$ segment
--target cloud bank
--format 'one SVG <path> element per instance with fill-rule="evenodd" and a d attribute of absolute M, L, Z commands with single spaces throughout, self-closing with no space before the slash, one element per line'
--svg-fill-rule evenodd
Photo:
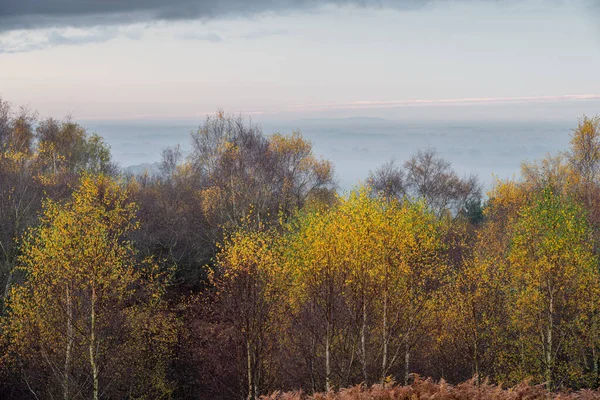
<path fill-rule="evenodd" d="M 248 16 L 264 13 L 281 13 L 314 10 L 324 6 L 351 6 L 376 8 L 389 7 L 400 9 L 414 9 L 423 7 L 437 0 L 168 0 L 26 0 L 0 0 L 0 32 L 14 30 L 56 27 L 84 27 L 126 24 L 142 22 L 173 20 L 208 19 L 223 17 Z"/>
<path fill-rule="evenodd" d="M 404 11 L 418 10 L 439 5 L 454 4 L 454 0 L 167 0 L 0 0 L 0 53 L 10 53 L 37 50 L 60 45 L 70 45 L 105 42 L 117 36 L 115 29 L 126 26 L 143 25 L 147 26 L 155 22 L 184 21 L 206 21 L 223 18 L 244 18 L 273 14 L 278 15 L 297 12 L 314 12 L 333 7 L 349 7 L 379 9 L 392 9 Z M 560 4 L 581 5 L 591 12 L 600 14 L 600 4 L 595 0 L 527 0 L 532 4 L 547 6 Z M 226 40 L 221 34 L 212 32 L 204 33 L 196 32 L 184 35 L 183 39 L 205 41 L 216 43 Z M 506 6 L 523 4 L 521 0 L 455 0 L 471 7 L 485 3 Z M 258 39 L 288 34 L 288 30 L 276 30 L 262 29 L 242 36 L 246 39 Z M 33 41 L 25 37 L 27 33 L 37 31 L 54 32 L 41 41 Z M 73 28 L 89 32 L 74 37 L 66 36 L 61 32 Z M 25 32 L 17 42 L 7 40 L 6 35 L 15 32 Z"/>

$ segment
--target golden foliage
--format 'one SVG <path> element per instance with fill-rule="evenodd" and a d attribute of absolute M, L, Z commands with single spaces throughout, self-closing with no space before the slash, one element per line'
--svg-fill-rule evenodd
<path fill-rule="evenodd" d="M 160 397 L 172 390 L 165 376 L 167 362 L 178 326 L 169 316 L 161 302 L 166 278 L 148 261 L 141 265 L 136 262 L 134 250 L 126 236 L 139 224 L 135 221 L 136 205 L 130 201 L 128 191 L 108 177 L 84 175 L 70 202 L 62 204 L 49 200 L 45 202 L 40 226 L 29 231 L 24 241 L 19 267 L 26 274 L 25 284 L 13 287 L 9 303 L 9 312 L 4 329 L 10 341 L 10 352 L 35 390 L 48 395 L 59 392 L 66 396 L 77 391 L 92 392 L 109 390 L 115 394 L 126 388 L 140 390 L 137 395 L 152 398 Z M 39 372 L 44 365 L 55 373 L 47 377 Z M 96 382 L 91 386 L 89 376 Z"/>

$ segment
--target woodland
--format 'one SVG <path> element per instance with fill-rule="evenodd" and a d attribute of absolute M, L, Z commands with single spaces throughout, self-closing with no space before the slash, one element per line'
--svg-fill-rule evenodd
<path fill-rule="evenodd" d="M 496 181 L 486 194 L 477 176 L 461 176 L 433 149 L 416 149 L 410 159 L 385 162 L 347 194 L 338 190 L 333 163 L 318 156 L 299 132 L 268 135 L 244 117 L 217 111 L 190 134 L 189 152 L 178 146 L 163 149 L 159 172 L 134 175 L 116 166 L 106 141 L 71 119 L 44 118 L 0 99 L 0 399 L 351 399 L 600 398 L 600 230 L 600 117 L 584 117 L 574 122 L 568 149 L 522 165 L 520 177 Z"/>

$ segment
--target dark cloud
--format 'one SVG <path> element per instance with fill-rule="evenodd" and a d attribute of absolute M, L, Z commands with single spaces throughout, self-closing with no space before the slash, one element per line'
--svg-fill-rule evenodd
<path fill-rule="evenodd" d="M 436 0 L 0 0 L 0 31 L 69 26 L 82 27 L 123 24 L 161 20 L 212 19 L 212 18 L 236 16 L 249 16 L 268 12 L 281 13 L 315 9 L 323 5 L 350 5 L 364 7 L 390 7 L 408 9 L 417 8 Z"/>

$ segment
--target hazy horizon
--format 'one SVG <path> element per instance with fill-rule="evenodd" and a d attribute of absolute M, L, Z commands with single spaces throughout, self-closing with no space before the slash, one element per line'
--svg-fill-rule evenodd
<path fill-rule="evenodd" d="M 277 133 L 288 134 L 299 130 L 305 139 L 311 141 L 315 154 L 333 162 L 340 191 L 345 192 L 365 181 L 369 173 L 385 162 L 395 159 L 400 165 L 418 150 L 435 149 L 461 175 L 477 175 L 487 191 L 496 179 L 508 179 L 518 176 L 522 162 L 535 160 L 568 149 L 571 131 L 577 126 L 577 120 L 553 121 L 503 121 L 499 120 L 463 121 L 430 121 L 426 120 L 398 121 L 358 117 L 345 119 L 309 119 L 290 121 L 252 120 L 258 123 L 266 135 Z M 79 121 L 90 131 L 102 135 L 110 146 L 115 161 L 123 168 L 158 163 L 163 148 L 180 144 L 184 152 L 189 149 L 191 131 L 197 129 L 202 121 L 197 123 L 182 121 Z M 134 172 L 141 172 L 143 168 L 134 168 Z"/>
<path fill-rule="evenodd" d="M 368 171 L 395 156 L 400 161 L 422 147 L 435 147 L 462 173 L 476 173 L 488 183 L 492 172 L 504 177 L 518 172 L 520 163 L 566 147 L 569 132 L 584 114 L 592 116 L 600 113 L 600 5 L 592 0 L 423 1 L 409 0 L 290 0 L 279 2 L 260 0 L 176 0 L 169 2 L 133 0 L 113 2 L 51 0 L 47 2 L 0 0 L 0 96 L 16 106 L 25 105 L 45 116 L 60 118 L 69 115 L 88 129 L 107 138 L 116 160 L 124 166 L 157 161 L 162 147 L 188 142 L 189 131 L 218 109 L 246 116 L 263 126 L 265 133 L 301 131 L 314 144 L 316 153 L 335 162 L 344 189 L 364 178 Z M 364 120 L 360 118 L 381 118 L 386 121 Z"/>

